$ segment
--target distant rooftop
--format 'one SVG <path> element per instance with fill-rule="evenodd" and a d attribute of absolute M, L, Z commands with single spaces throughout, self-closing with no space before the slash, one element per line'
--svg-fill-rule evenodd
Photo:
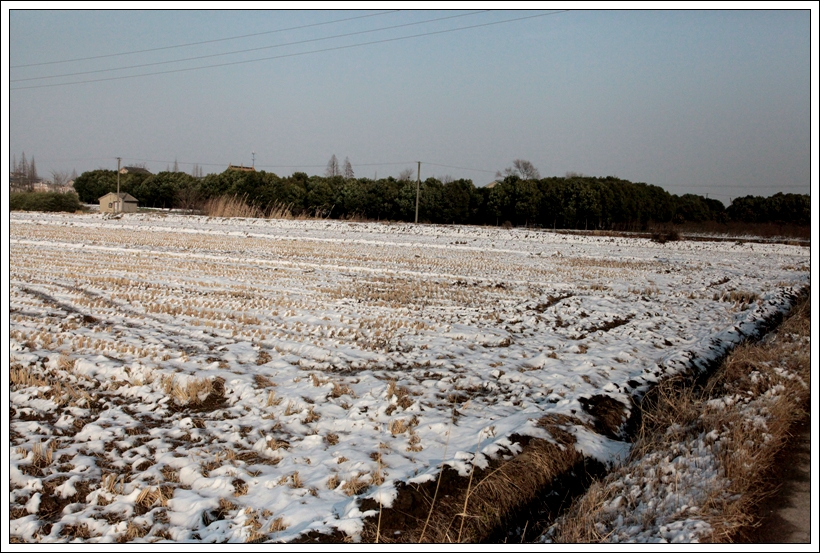
<path fill-rule="evenodd" d="M 152 173 L 146 169 L 142 167 L 123 166 L 119 172 L 122 174 L 144 174 L 151 175 Z"/>

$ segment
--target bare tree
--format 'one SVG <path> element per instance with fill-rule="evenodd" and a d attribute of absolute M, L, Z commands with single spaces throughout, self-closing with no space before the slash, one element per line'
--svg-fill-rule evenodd
<path fill-rule="evenodd" d="M 199 208 L 202 203 L 203 197 L 199 183 L 187 183 L 178 189 L 176 195 L 176 202 L 178 207 L 190 213 Z"/>
<path fill-rule="evenodd" d="M 508 176 L 517 176 L 525 180 L 536 179 L 540 179 L 540 174 L 537 168 L 528 160 L 516 159 L 513 162 L 513 166 L 507 168 L 503 171 L 496 171 L 496 178 L 504 178 Z"/>
<path fill-rule="evenodd" d="M 454 180 L 452 176 L 448 174 L 445 175 L 439 179 L 442 184 L 448 184 L 454 182 Z"/>
<path fill-rule="evenodd" d="M 17 166 L 16 176 L 17 176 L 18 185 L 25 189 L 29 188 L 32 182 L 29 178 L 30 168 L 26 157 L 25 152 L 22 152 L 21 158 Z"/>
<path fill-rule="evenodd" d="M 519 171 L 521 175 L 525 180 L 536 179 L 540 179 L 540 174 L 538 170 L 530 161 L 526 160 L 516 159 L 513 163 L 514 165 Z"/>
<path fill-rule="evenodd" d="M 34 157 L 32 156 L 28 169 L 27 176 L 29 187 L 40 180 L 39 176 L 38 176 Z"/>
<path fill-rule="evenodd" d="M 412 168 L 407 168 L 403 170 L 399 173 L 398 181 L 407 181 L 412 180 L 413 176 L 414 176 L 415 172 Z"/>
<path fill-rule="evenodd" d="M 353 169 L 348 157 L 346 157 L 344 161 L 343 168 L 343 175 L 345 179 L 354 179 L 355 177 Z"/>
<path fill-rule="evenodd" d="M 69 181 L 69 176 L 67 171 L 60 171 L 52 170 L 51 173 L 52 177 L 51 181 L 54 186 L 61 187 L 66 185 Z"/>
<path fill-rule="evenodd" d="M 332 177 L 340 175 L 339 164 L 336 156 L 334 153 L 328 162 L 325 174 L 328 177 Z"/>

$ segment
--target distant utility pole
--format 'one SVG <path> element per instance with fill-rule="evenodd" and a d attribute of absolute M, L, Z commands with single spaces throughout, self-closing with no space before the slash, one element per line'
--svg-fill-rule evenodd
<path fill-rule="evenodd" d="M 252 151 L 252 168 L 255 168 L 255 151 Z"/>
<path fill-rule="evenodd" d="M 418 218 L 419 200 L 420 178 L 420 166 L 421 162 L 418 160 L 417 177 L 417 193 L 416 198 L 415 219 L 415 223 L 418 224 Z"/>
<path fill-rule="evenodd" d="M 118 162 L 117 177 L 117 199 L 116 203 L 117 209 L 117 213 L 119 213 L 120 209 L 120 201 L 121 203 L 120 196 L 120 166 L 121 158 L 117 157 Z"/>

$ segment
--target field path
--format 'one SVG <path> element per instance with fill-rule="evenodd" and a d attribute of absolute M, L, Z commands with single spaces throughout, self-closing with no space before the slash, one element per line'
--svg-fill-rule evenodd
<path fill-rule="evenodd" d="M 811 517 L 812 513 L 811 494 L 811 422 L 809 416 L 797 424 L 794 437 L 778 457 L 776 464 L 779 469 L 773 478 L 780 487 L 779 491 L 761 505 L 761 513 L 764 517 L 759 527 L 750 530 L 741 537 L 745 543 L 811 543 Z"/>

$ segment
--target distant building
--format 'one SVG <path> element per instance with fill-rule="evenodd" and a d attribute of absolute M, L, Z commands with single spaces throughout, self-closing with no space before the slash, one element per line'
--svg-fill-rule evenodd
<path fill-rule="evenodd" d="M 100 208 L 100 213 L 116 213 L 120 212 L 125 213 L 132 213 L 137 212 L 138 206 L 138 200 L 129 194 L 125 193 L 118 194 L 111 192 L 99 198 Z"/>
<path fill-rule="evenodd" d="M 142 167 L 123 166 L 120 170 L 120 174 L 132 174 L 151 175 L 152 173 L 146 169 Z"/>
<path fill-rule="evenodd" d="M 237 166 L 235 166 L 231 164 L 230 163 L 227 169 L 227 170 L 252 172 L 255 172 L 255 167 Z"/>
<path fill-rule="evenodd" d="M 486 185 L 486 188 L 492 189 L 493 188 L 499 184 L 500 184 L 500 181 L 495 180 L 497 181 L 492 181 L 492 182 Z"/>

